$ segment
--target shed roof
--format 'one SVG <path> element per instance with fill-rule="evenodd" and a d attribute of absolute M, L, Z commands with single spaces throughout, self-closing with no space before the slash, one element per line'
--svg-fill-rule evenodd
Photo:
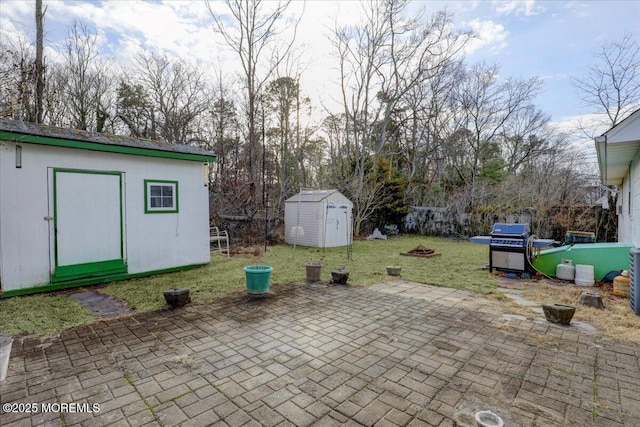
<path fill-rule="evenodd" d="M 328 190 L 302 190 L 297 194 L 286 200 L 286 202 L 318 202 L 323 200 L 337 193 L 337 194 L 346 199 L 347 198 L 338 191 L 339 190 L 333 189 Z"/>
<path fill-rule="evenodd" d="M 68 129 L 15 120 L 0 118 L 0 140 L 14 140 L 18 142 L 82 149 L 97 151 L 167 158 L 208 162 L 216 161 L 216 155 L 211 152 L 200 147 L 156 141 L 102 133 L 97 133 L 74 129 Z"/>

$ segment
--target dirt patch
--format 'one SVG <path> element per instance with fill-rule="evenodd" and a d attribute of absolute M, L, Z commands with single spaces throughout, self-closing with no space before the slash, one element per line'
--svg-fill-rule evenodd
<path fill-rule="evenodd" d="M 237 247 L 231 249 L 231 254 L 233 257 L 244 258 L 254 258 L 263 255 L 264 251 L 264 246 L 249 246 L 245 247 Z"/>
<path fill-rule="evenodd" d="M 86 307 L 91 315 L 98 318 L 113 317 L 131 313 L 131 311 L 125 302 L 101 293 L 95 290 L 87 290 L 70 294 L 69 297 L 78 300 L 80 304 Z"/>

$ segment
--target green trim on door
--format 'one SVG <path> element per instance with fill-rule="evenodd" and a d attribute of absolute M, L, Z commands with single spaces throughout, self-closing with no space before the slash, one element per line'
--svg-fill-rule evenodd
<path fill-rule="evenodd" d="M 123 273 L 127 273 L 127 267 L 122 258 L 117 260 L 112 260 L 65 266 L 56 266 L 55 275 L 51 276 L 51 283 L 66 281 L 95 276 L 99 276 Z"/>
<path fill-rule="evenodd" d="M 114 274 L 106 276 L 95 277 L 91 277 L 54 283 L 23 289 L 18 289 L 2 292 L 0 294 L 0 299 L 23 295 L 46 292 L 96 284 L 104 284 L 119 281 L 141 278 L 155 275 L 164 274 L 187 270 L 201 267 L 208 264 L 196 264 L 169 268 L 138 273 L 128 274 Z"/>
<path fill-rule="evenodd" d="M 124 258 L 124 213 L 123 209 L 124 191 L 123 172 L 113 171 L 104 171 L 77 169 L 61 168 L 53 168 L 53 213 L 54 235 L 54 270 L 50 277 L 51 283 L 73 280 L 82 278 L 123 273 L 127 273 L 127 265 Z M 117 176 L 119 179 L 119 194 L 120 204 L 119 208 L 120 218 L 120 259 L 108 260 L 87 263 L 59 266 L 59 260 L 57 235 L 58 219 L 57 173 L 70 173 L 94 175 L 104 175 Z"/>

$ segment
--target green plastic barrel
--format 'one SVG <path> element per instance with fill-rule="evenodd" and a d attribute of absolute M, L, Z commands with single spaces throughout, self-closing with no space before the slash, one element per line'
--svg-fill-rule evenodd
<path fill-rule="evenodd" d="M 253 295 L 260 295 L 268 293 L 270 284 L 270 277 L 272 270 L 272 266 L 260 265 L 253 265 L 244 267 L 246 278 L 247 293 Z"/>
<path fill-rule="evenodd" d="M 561 263 L 563 259 L 569 259 L 573 261 L 573 265 L 590 265 L 594 266 L 594 274 L 596 280 L 602 280 L 605 275 L 611 271 L 618 270 L 629 270 L 629 250 L 635 246 L 631 243 L 619 242 L 611 243 L 588 243 L 562 246 L 557 248 L 543 249 L 540 253 L 537 259 L 533 261 L 533 265 L 536 269 L 549 276 L 556 276 L 556 266 Z"/>

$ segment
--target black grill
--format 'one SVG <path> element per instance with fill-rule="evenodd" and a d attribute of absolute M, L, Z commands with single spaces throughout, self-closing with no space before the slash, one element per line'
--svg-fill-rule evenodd
<path fill-rule="evenodd" d="M 529 242 L 530 233 L 529 224 L 514 224 L 496 223 L 493 227 L 491 235 L 490 248 L 490 272 L 494 270 L 515 273 L 521 276 L 532 274 L 534 270 L 529 261 L 527 254 L 527 246 Z"/>

